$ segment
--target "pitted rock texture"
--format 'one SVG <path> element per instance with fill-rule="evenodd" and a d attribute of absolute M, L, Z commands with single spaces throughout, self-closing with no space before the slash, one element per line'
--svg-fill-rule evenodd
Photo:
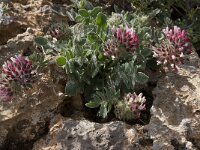
<path fill-rule="evenodd" d="M 28 28 L 27 31 L 21 34 L 19 34 L 15 37 L 11 39 L 8 40 L 6 45 L 4 45 L 0 46 L 0 54 L 1 52 L 0 59 L 0 66 L 2 66 L 3 62 L 10 58 L 11 57 L 18 54 L 28 53 L 30 54 L 36 51 L 36 44 L 34 42 L 34 38 L 35 38 L 34 34 L 38 32 L 37 30 L 30 28 Z"/>
<path fill-rule="evenodd" d="M 154 97 L 155 97 L 151 111 L 152 115 L 148 128 L 150 137 L 154 140 L 153 149 L 156 150 L 165 149 L 169 150 L 174 149 L 181 149 L 195 150 L 200 149 L 200 73 L 199 64 L 200 64 L 198 56 L 195 54 L 193 54 L 190 59 L 188 63 L 181 66 L 177 74 L 169 73 L 158 80 L 157 86 L 154 91 Z"/>
<path fill-rule="evenodd" d="M 64 87 L 62 82 L 60 85 L 59 73 L 55 69 L 55 64 L 52 69 L 52 63 L 39 77 L 37 81 L 33 84 L 33 88 L 22 92 L 24 93 L 20 95 L 13 98 L 15 99 L 10 103 L 6 103 L 0 102 L 0 149 L 30 149 L 33 142 L 39 138 L 44 134 L 48 132 L 48 123 L 59 111 L 57 110 L 59 105 L 63 102 L 63 100 L 68 98 L 64 97 L 63 91 Z M 23 55 L 28 55 L 37 50 L 33 39 L 37 36 L 41 36 L 45 33 L 48 28 L 52 23 L 57 22 L 67 23 L 68 18 L 66 14 L 69 7 L 68 5 L 64 4 L 63 5 L 55 3 L 51 1 L 43 0 L 4 0 L 3 2 L 7 3 L 10 9 L 7 14 L 11 16 L 13 21 L 7 25 L 0 26 L 0 66 L 8 59 L 13 56 L 21 53 L 29 53 Z M 69 1 L 65 1 L 65 3 L 69 3 Z"/>
<path fill-rule="evenodd" d="M 65 2 L 66 4 L 58 4 L 54 3 L 50 0 L 51 1 L 43 0 L 15 0 L 13 1 L 6 1 L 10 9 L 9 10 L 8 15 L 11 16 L 13 21 L 10 24 L 2 26 L 1 30 L 0 35 L 2 38 L 0 40 L 0 45 L 5 45 L 9 39 L 13 38 L 19 34 L 21 34 L 25 32 L 27 28 L 32 28 L 43 31 L 46 28 L 51 24 L 55 22 L 60 22 L 67 23 L 68 20 L 67 13 L 70 9 L 69 5 L 66 5 L 70 2 Z"/>
<path fill-rule="evenodd" d="M 8 15 L 11 16 L 13 21 L 9 24 L 0 26 L 0 54 L 1 52 L 0 59 L 0 65 L 2 65 L 3 61 L 14 55 L 19 53 L 32 51 L 32 52 L 36 50 L 36 47 L 33 42 L 35 37 L 44 35 L 50 26 L 55 23 L 63 23 L 68 24 L 68 17 L 67 12 L 70 11 L 71 7 L 72 6 L 66 5 L 70 2 L 65 0 L 65 4 L 58 4 L 51 1 L 43 0 L 16 0 L 14 1 L 5 1 L 7 5 L 8 3 L 9 8 Z"/>
<path fill-rule="evenodd" d="M 16 95 L 11 103 L 1 103 L 0 108 L 0 126 L 1 130 L 0 143 L 0 149 L 15 149 L 20 148 L 18 144 L 20 143 L 24 146 L 23 149 L 27 149 L 26 144 L 27 142 L 31 142 L 37 139 L 42 135 L 48 132 L 48 124 L 51 119 L 58 113 L 57 110 L 58 105 L 66 98 L 62 92 L 64 87 L 62 85 L 54 84 L 48 73 L 44 73 L 41 78 L 39 78 L 37 82 L 33 84 L 33 88 L 26 91 L 21 95 Z"/>
<path fill-rule="evenodd" d="M 50 130 L 48 135 L 38 141 L 34 145 L 33 150 L 104 150 L 102 149 L 111 150 L 132 150 L 135 148 L 142 149 L 140 148 L 146 149 L 150 148 L 147 146 L 142 147 L 138 144 L 137 146 L 136 142 L 139 138 L 139 134 L 137 130 L 132 126 L 126 124 L 126 123 L 119 121 L 114 121 L 107 123 L 102 124 L 88 121 L 83 118 L 79 120 L 70 119 L 64 118 L 60 116 L 56 116 L 51 122 L 50 126 Z"/>
<path fill-rule="evenodd" d="M 94 150 L 100 150 L 104 149 L 113 150 L 141 150 L 145 149 L 164 150 L 170 150 L 174 149 L 183 150 L 196 150 L 200 149 L 200 79 L 199 58 L 194 54 L 190 59 L 190 63 L 182 65 L 177 74 L 168 74 L 159 79 L 157 87 L 154 91 L 154 102 L 151 110 L 152 117 L 148 126 L 148 133 L 143 133 L 142 129 L 138 130 L 136 126 L 132 126 L 120 121 L 114 121 L 107 123 L 101 124 L 85 120 L 80 113 L 76 120 L 67 118 L 68 116 L 73 118 L 73 115 L 77 116 L 76 110 L 71 113 L 71 109 L 78 108 L 77 111 L 81 111 L 82 104 L 80 99 L 67 99 L 73 101 L 68 103 L 68 109 L 65 118 L 59 115 L 60 107 L 64 110 L 63 104 L 66 99 L 63 95 L 63 91 L 65 82 L 58 81 L 60 80 L 55 68 L 50 75 L 47 73 L 34 84 L 32 89 L 23 94 L 21 97 L 16 97 L 14 102 L 8 104 L 0 103 L 0 149 L 6 149 L 13 150 L 20 149 L 25 150 L 31 149 L 38 150 Z M 67 13 L 71 8 L 68 0 L 2 0 L 9 4 L 10 10 L 9 15 L 13 18 L 13 22 L 6 26 L 0 29 L 0 66 L 8 58 L 18 53 L 34 51 L 36 48 L 33 41 L 36 36 L 43 35 L 51 24 L 58 22 L 67 23 L 68 20 Z M 146 135 L 148 140 L 143 140 Z M 113 0 L 107 3 L 114 3 Z M 151 144 L 153 139 L 153 149 Z M 150 140 L 150 144 L 145 143 Z"/>

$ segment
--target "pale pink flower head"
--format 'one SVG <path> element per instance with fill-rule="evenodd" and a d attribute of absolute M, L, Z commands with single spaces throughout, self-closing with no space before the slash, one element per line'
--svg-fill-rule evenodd
<path fill-rule="evenodd" d="M 183 54 L 183 52 L 176 50 L 176 49 L 172 43 L 168 41 L 162 41 L 159 45 L 153 46 L 152 45 L 153 54 L 153 58 L 154 56 L 157 60 L 157 64 L 162 66 L 165 71 L 169 71 L 176 72 L 177 70 L 177 66 L 184 63 L 186 55 Z"/>
<path fill-rule="evenodd" d="M 185 30 L 181 30 L 179 27 L 175 26 L 171 29 L 168 27 L 167 26 L 164 30 L 163 28 L 163 32 L 166 36 L 168 38 L 160 42 L 162 43 L 155 45 L 157 46 L 152 46 L 153 54 L 153 58 L 154 56 L 157 60 L 157 64 L 159 65 L 162 65 L 165 71 L 171 71 L 175 72 L 178 70 L 177 67 L 179 65 L 184 63 L 186 59 L 187 60 L 188 60 L 188 56 L 192 51 L 192 47 L 189 39 Z"/>
<path fill-rule="evenodd" d="M 181 30 L 181 28 L 176 26 L 175 26 L 171 29 L 168 27 L 167 26 L 164 30 L 163 28 L 163 32 L 166 36 L 171 43 L 172 41 L 172 43 L 177 51 L 181 51 L 184 54 L 190 54 L 192 52 L 192 48 L 189 37 L 187 36 L 187 32 L 185 30 Z"/>
<path fill-rule="evenodd" d="M 127 103 L 130 108 L 130 109 L 134 114 L 136 117 L 137 118 L 139 118 L 141 113 L 141 111 L 145 110 L 146 108 L 145 104 L 146 100 L 146 99 L 141 92 L 138 96 L 136 93 L 130 94 L 132 93 L 129 93 L 125 95 L 124 98 L 125 102 Z"/>

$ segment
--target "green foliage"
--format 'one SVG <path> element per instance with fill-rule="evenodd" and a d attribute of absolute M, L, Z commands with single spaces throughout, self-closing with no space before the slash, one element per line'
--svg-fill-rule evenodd
<path fill-rule="evenodd" d="M 119 100 L 115 106 L 115 110 L 114 111 L 115 115 L 118 119 L 128 121 L 133 119 L 137 119 L 136 118 L 134 114 L 130 109 L 131 108 L 127 106 L 125 102 L 121 100 L 120 102 Z"/>
<path fill-rule="evenodd" d="M 140 53 L 143 57 L 147 57 L 151 55 L 152 53 L 151 49 L 146 47 L 142 49 L 141 49 Z"/>
<path fill-rule="evenodd" d="M 135 64 L 135 60 L 133 60 L 129 62 L 126 62 L 120 65 L 121 64 L 118 64 L 116 70 L 115 69 L 116 73 L 115 71 L 116 77 L 114 78 L 116 85 L 117 86 L 124 87 L 125 85 L 126 89 L 134 90 L 136 80 L 135 80 L 137 69 L 136 65 Z"/>
<path fill-rule="evenodd" d="M 48 42 L 46 38 L 40 37 L 36 37 L 35 40 L 36 44 L 43 46 L 45 46 L 47 43 Z"/>
<path fill-rule="evenodd" d="M 46 65 L 47 67 L 48 61 L 45 57 L 46 56 L 40 53 L 33 53 L 33 54 L 29 56 L 29 60 L 32 62 L 33 68 L 35 71 L 36 72 L 38 73 L 44 69 L 45 69 Z"/>
<path fill-rule="evenodd" d="M 138 72 L 136 75 L 136 81 L 139 83 L 143 84 L 147 82 L 149 78 L 148 76 L 141 72 Z"/>
<path fill-rule="evenodd" d="M 81 93 L 87 100 L 91 100 L 86 104 L 87 107 L 92 108 L 98 108 L 99 106 L 99 111 L 98 115 L 105 118 L 110 111 L 113 105 L 119 100 L 120 96 L 120 92 L 130 91 L 134 91 L 135 84 L 145 84 L 149 78 L 142 72 L 145 69 L 147 60 L 151 57 L 151 51 L 148 47 L 150 42 L 150 37 L 146 37 L 145 30 L 148 30 L 151 35 L 151 29 L 146 29 L 142 26 L 138 26 L 137 30 L 140 36 L 140 40 L 144 42 L 144 47 L 142 44 L 136 51 L 134 55 L 127 53 L 122 54 L 119 58 L 113 61 L 109 58 L 104 56 L 102 52 L 105 43 L 108 39 L 113 38 L 111 26 L 108 21 L 109 17 L 103 13 L 101 7 L 95 7 L 91 9 L 82 8 L 78 10 L 78 14 L 75 18 L 78 23 L 70 28 L 72 34 L 71 38 L 64 43 L 68 43 L 59 51 L 59 56 L 55 60 L 57 64 L 65 69 L 70 81 L 67 82 L 65 90 L 66 94 L 72 96 Z M 128 16 L 124 17 L 125 20 Z M 126 26 L 123 23 L 122 26 Z"/>
<path fill-rule="evenodd" d="M 100 27 L 105 30 L 107 26 L 107 17 L 101 12 L 100 11 L 97 15 L 96 20 L 96 24 Z"/>
<path fill-rule="evenodd" d="M 55 61 L 56 61 L 57 65 L 62 66 L 64 66 L 66 63 L 66 58 L 62 56 L 58 56 L 60 57 L 57 57 Z"/>
<path fill-rule="evenodd" d="M 199 29 L 200 21 L 200 17 L 199 0 L 189 0 L 191 1 L 185 0 L 159 0 L 159 4 L 156 0 L 151 1 L 147 0 L 143 1 L 137 0 L 128 0 L 132 5 L 136 12 L 142 12 L 149 15 L 145 15 L 149 18 L 153 17 L 151 22 L 154 27 L 164 28 L 167 26 L 172 26 L 177 25 L 188 32 L 194 46 L 197 50 L 199 50 L 200 42 L 200 27 Z"/>
<path fill-rule="evenodd" d="M 89 12 L 88 11 L 84 9 L 80 9 L 78 12 L 80 15 L 81 16 L 86 18 L 90 16 Z"/>
<path fill-rule="evenodd" d="M 57 55 L 58 53 L 62 51 L 63 48 L 66 48 L 66 44 L 65 42 L 67 41 L 53 41 L 53 40 L 48 38 L 48 36 L 41 37 L 40 35 L 40 37 L 36 37 L 34 41 L 35 41 L 36 45 L 42 50 L 43 54 L 43 55 L 47 55 L 49 54 L 53 55 Z M 70 33 L 69 34 L 70 36 Z"/>
<path fill-rule="evenodd" d="M 73 96 L 76 95 L 78 91 L 76 90 L 78 89 L 77 84 L 75 81 L 71 80 L 67 82 L 65 89 L 65 94 L 66 92 L 69 96 Z"/>
<path fill-rule="evenodd" d="M 86 0 L 70 0 L 73 4 L 74 7 L 80 9 L 85 9 L 90 10 L 94 8 L 92 7 L 94 7 L 92 3 Z"/>
<path fill-rule="evenodd" d="M 102 7 L 94 7 L 90 12 L 90 13 L 92 17 L 96 17 L 98 13 L 102 12 Z"/>
<path fill-rule="evenodd" d="M 120 96 L 120 92 L 115 90 L 116 89 L 110 88 L 106 88 L 102 91 L 96 91 L 96 93 L 92 96 L 92 100 L 85 104 L 87 107 L 91 108 L 95 108 L 100 107 L 100 109 L 98 113 L 98 115 L 104 118 L 106 118 L 108 113 L 110 112 L 114 104 L 118 101 Z"/>
<path fill-rule="evenodd" d="M 77 12 L 70 13 L 71 19 L 77 22 L 75 25 L 67 27 L 68 38 L 62 41 L 54 41 L 47 36 L 43 37 L 37 37 L 35 40 L 36 44 L 41 47 L 44 55 L 50 54 L 55 56 L 56 54 L 55 61 L 58 66 L 64 68 L 68 77 L 68 81 L 66 84 L 65 91 L 66 95 L 73 96 L 77 94 L 82 94 L 88 102 L 85 105 L 90 108 L 99 108 L 98 115 L 104 118 L 106 118 L 108 114 L 115 105 L 117 105 L 122 96 L 127 92 L 135 92 L 135 84 L 145 84 L 148 80 L 148 76 L 144 73 L 148 62 L 152 62 L 152 55 L 151 46 L 153 42 L 157 42 L 162 38 L 162 34 L 151 28 L 152 19 L 159 13 L 158 9 L 147 15 L 136 11 L 135 13 L 123 13 L 119 14 L 113 13 L 111 17 L 104 13 L 102 8 L 93 6 L 85 0 L 79 1 L 73 0 L 77 4 L 74 9 L 78 8 Z M 116 40 L 112 30 L 113 26 L 117 28 L 129 28 L 133 32 L 135 31 L 139 39 L 139 45 L 133 53 L 130 53 L 122 44 L 118 43 L 120 51 L 120 55 L 114 60 L 104 54 L 105 43 L 109 40 Z"/>
<path fill-rule="evenodd" d="M 100 71 L 103 66 L 104 62 L 99 60 L 104 58 L 98 56 L 101 56 L 101 52 L 98 50 L 102 47 L 101 43 L 105 38 L 106 27 L 107 25 L 106 16 L 101 12 L 102 8 L 98 7 L 91 10 L 81 9 L 80 8 L 79 13 L 76 18 L 80 22 L 71 28 L 71 30 L 73 35 L 66 45 L 65 49 L 61 50 L 61 56 L 57 57 L 56 61 L 59 66 L 63 66 L 65 68 L 66 72 L 69 76 L 71 81 L 76 84 L 77 89 L 71 88 L 72 82 L 70 82 L 69 87 L 67 83 L 66 94 L 71 95 L 75 94 L 78 90 L 81 93 L 88 93 L 84 90 L 92 87 L 90 86 L 98 87 L 98 85 L 94 85 L 93 81 L 98 81 L 97 76 L 100 72 Z M 94 90 L 95 92 L 95 87 Z"/>

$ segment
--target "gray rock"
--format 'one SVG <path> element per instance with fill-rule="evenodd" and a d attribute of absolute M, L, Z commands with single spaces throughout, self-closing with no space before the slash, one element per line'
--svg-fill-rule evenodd
<path fill-rule="evenodd" d="M 48 135 L 35 143 L 34 146 L 33 150 L 44 149 L 51 150 L 49 149 L 64 150 L 104 150 L 102 149 L 111 150 L 120 150 L 125 149 L 123 150 L 133 149 L 134 145 L 133 146 L 133 141 L 137 140 L 137 136 L 138 134 L 134 128 L 127 125 L 123 122 L 119 121 L 115 121 L 108 123 L 101 124 L 89 121 L 84 119 L 80 120 L 76 120 L 63 118 L 60 116 L 56 116 L 53 121 Z"/>
<path fill-rule="evenodd" d="M 28 28 L 27 32 L 21 33 L 23 34 L 18 34 L 15 38 L 9 39 L 6 45 L 4 45 L 0 46 L 0 54 L 1 52 L 0 61 L 0 67 L 3 63 L 3 62 L 12 56 L 13 56 L 22 52 L 23 51 L 33 51 L 31 52 L 35 51 L 36 47 L 37 46 L 35 46 L 33 41 L 34 41 L 35 36 L 29 33 L 31 29 L 32 28 Z M 32 32 L 34 32 L 33 29 Z"/>
<path fill-rule="evenodd" d="M 189 63 L 181 66 L 177 74 L 168 74 L 160 79 L 154 92 L 154 97 L 155 97 L 151 111 L 152 115 L 150 122 L 148 126 L 149 131 L 148 132 L 151 138 L 154 140 L 153 149 L 158 150 L 163 149 L 169 149 L 169 150 L 177 148 L 182 149 L 194 150 L 200 149 L 200 88 L 200 78 L 199 59 L 197 54 L 193 54 L 190 59 Z"/>
<path fill-rule="evenodd" d="M 6 103 L 0 102 L 0 122 L 1 126 L 0 127 L 1 131 L 0 132 L 0 148 L 5 147 L 8 149 L 14 149 L 19 148 L 16 143 L 23 143 L 31 141 L 39 138 L 43 134 L 47 131 L 48 127 L 48 123 L 54 116 L 57 111 L 57 108 L 63 101 L 66 98 L 62 92 L 63 86 L 57 84 L 53 84 L 52 80 L 48 72 L 45 72 L 33 85 L 31 89 L 24 91 L 23 90 L 21 95 L 16 95 L 11 103 Z M 5 139 L 11 142 L 5 144 Z"/>

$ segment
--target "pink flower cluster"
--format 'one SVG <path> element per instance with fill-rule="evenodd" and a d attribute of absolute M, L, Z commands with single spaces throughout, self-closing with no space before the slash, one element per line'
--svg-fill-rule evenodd
<path fill-rule="evenodd" d="M 133 29 L 134 28 L 130 28 L 126 27 L 126 29 L 120 28 L 115 29 L 114 27 L 113 31 L 114 35 L 117 39 L 118 42 L 124 46 L 126 47 L 124 48 L 128 49 L 126 50 L 132 53 L 134 53 L 137 48 L 139 47 L 138 38 L 138 37 Z"/>
<path fill-rule="evenodd" d="M 112 60 L 113 60 L 118 57 L 120 53 L 119 52 L 119 48 L 118 50 L 119 44 L 119 43 L 113 40 L 107 40 L 104 46 L 104 56 L 107 56 L 112 58 Z"/>
<path fill-rule="evenodd" d="M 32 65 L 30 61 L 24 57 L 20 55 L 19 56 L 11 57 L 10 60 L 9 60 L 5 62 L 4 63 L 2 67 L 2 75 L 1 73 L 2 78 L 0 84 L 0 99 L 6 101 L 13 99 L 11 98 L 13 94 L 11 84 L 12 82 L 16 82 L 20 84 L 19 85 L 25 88 L 27 88 L 32 82 L 33 76 L 32 69 Z"/>
<path fill-rule="evenodd" d="M 2 74 L 4 78 L 10 81 L 16 81 L 20 83 L 20 85 L 24 86 L 25 87 L 30 83 L 33 75 L 31 72 L 32 72 L 32 65 L 30 61 L 24 57 L 19 55 L 20 56 L 11 57 L 10 60 L 9 60 L 3 64 L 2 69 Z"/>
<path fill-rule="evenodd" d="M 187 35 L 187 32 L 185 30 L 181 30 L 181 28 L 176 26 L 175 25 L 173 29 L 169 29 L 169 27 L 165 27 L 167 28 L 163 29 L 163 32 L 170 41 L 170 43 L 171 41 L 176 49 L 177 50 L 183 52 L 183 54 L 190 54 L 192 51 L 192 47 L 190 41 L 190 40 Z"/>
<path fill-rule="evenodd" d="M 143 98 L 143 94 L 141 92 L 138 96 L 136 93 L 130 94 L 132 93 L 129 93 L 124 96 L 125 103 L 126 101 L 131 110 L 134 114 L 135 117 L 137 118 L 141 117 L 140 116 L 141 111 L 147 109 L 145 108 L 145 104 L 146 100 L 144 96 Z"/>
<path fill-rule="evenodd" d="M 105 43 L 103 51 L 105 56 L 108 56 L 112 58 L 113 59 L 117 58 L 124 50 L 130 53 L 134 53 L 139 46 L 138 39 L 138 37 L 133 29 L 131 28 L 126 27 L 126 29 L 124 29 L 120 27 L 121 28 L 113 28 L 112 31 L 114 36 L 113 39 L 110 39 Z M 123 48 L 120 47 L 122 46 Z"/>
<path fill-rule="evenodd" d="M 173 27 L 175 28 L 171 29 L 167 28 L 163 29 L 163 33 L 165 34 L 167 38 L 164 40 L 158 45 L 152 47 L 154 55 L 153 55 L 156 59 L 157 57 L 157 63 L 163 65 L 164 69 L 167 71 L 177 71 L 177 65 L 185 63 L 184 62 L 184 60 L 186 60 L 188 53 L 189 55 L 192 51 L 192 47 L 189 39 L 185 30 L 181 30 L 179 27 L 175 26 Z"/>

